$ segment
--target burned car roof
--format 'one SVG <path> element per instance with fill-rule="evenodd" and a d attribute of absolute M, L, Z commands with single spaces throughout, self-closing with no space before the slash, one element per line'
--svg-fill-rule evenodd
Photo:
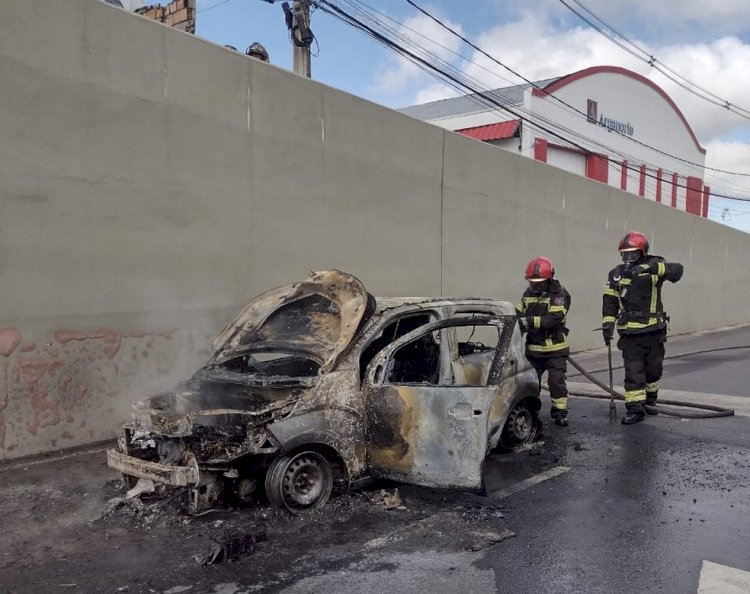
<path fill-rule="evenodd" d="M 493 299 L 466 297 L 383 297 L 379 296 L 375 298 L 376 300 L 376 313 L 382 313 L 394 309 L 409 305 L 414 306 L 422 306 L 425 308 L 445 306 L 460 304 L 490 305 L 501 313 L 510 315 L 514 315 L 514 306 L 510 302 Z"/>

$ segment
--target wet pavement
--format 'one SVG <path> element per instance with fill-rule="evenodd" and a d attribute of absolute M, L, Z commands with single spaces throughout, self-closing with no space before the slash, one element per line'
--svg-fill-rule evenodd
<path fill-rule="evenodd" d="M 608 401 L 572 398 L 569 428 L 559 428 L 546 421 L 543 442 L 532 448 L 509 454 L 493 454 L 486 464 L 487 497 L 398 485 L 398 503 L 392 484 L 372 485 L 368 490 L 336 496 L 324 509 L 299 519 L 264 506 L 220 511 L 196 518 L 181 512 L 179 502 L 160 499 L 122 502 L 119 482 L 99 452 L 0 472 L 0 500 L 5 508 L 0 544 L 0 592 L 210 592 L 228 594 L 247 592 L 515 592 L 698 592 L 704 560 L 750 572 L 750 417 L 701 420 L 686 420 L 660 415 L 630 428 L 608 420 Z M 745 396 L 748 374 L 739 355 L 750 358 L 750 349 L 675 360 L 665 365 L 665 387 Z M 669 341 L 668 353 L 750 342 L 750 329 Z M 602 360 L 601 353 L 589 353 L 576 358 L 592 369 Z M 219 548 L 234 559 L 203 565 Z"/>

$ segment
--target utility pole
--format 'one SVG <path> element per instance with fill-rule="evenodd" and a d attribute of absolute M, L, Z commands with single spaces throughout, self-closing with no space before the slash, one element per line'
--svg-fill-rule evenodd
<path fill-rule="evenodd" d="M 310 28 L 310 9 L 309 0 L 298 0 L 294 2 L 293 13 L 295 20 L 294 26 L 292 33 L 294 46 L 293 51 L 293 64 L 294 72 L 311 79 L 311 59 L 310 46 L 313 39 L 312 32 Z"/>
<path fill-rule="evenodd" d="M 315 0 L 295 0 L 291 7 L 287 1 L 281 3 L 287 27 L 290 33 L 293 46 L 293 69 L 296 74 L 311 78 L 311 59 L 310 46 L 315 38 L 310 27 L 310 6 Z M 262 0 L 272 4 L 277 0 Z"/>

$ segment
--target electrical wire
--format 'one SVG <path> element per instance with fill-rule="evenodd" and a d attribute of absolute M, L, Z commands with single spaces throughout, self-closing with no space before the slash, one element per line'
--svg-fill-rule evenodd
<path fill-rule="evenodd" d="M 609 152 L 618 154 L 625 158 L 629 156 L 562 126 L 538 115 L 527 112 L 529 117 L 524 118 L 517 112 L 525 110 L 516 105 L 511 108 L 509 104 L 498 101 L 499 96 L 485 90 L 477 90 L 471 79 L 462 73 L 456 71 L 455 67 L 411 42 L 412 49 L 407 49 L 352 15 L 329 0 L 317 0 L 319 8 L 372 38 L 377 42 L 407 59 L 445 84 L 465 94 L 467 90 L 473 95 L 469 99 L 478 100 L 483 104 L 501 109 L 560 140 L 564 146 L 574 147 L 587 153 L 591 150 L 556 132 L 550 128 L 561 129 L 568 134 L 592 144 L 600 146 Z M 712 192 L 713 196 L 742 201 L 750 201 L 749 199 Z M 628 170 L 640 173 L 639 168 L 629 165 Z M 656 179 L 656 175 L 647 172 L 645 176 Z M 392 33 L 394 29 L 390 27 L 383 29 Z M 699 169 L 698 164 L 691 164 Z M 406 1 L 415 6 L 411 0 Z M 675 157 L 666 153 L 671 159 Z M 683 184 L 677 187 L 686 188 Z M 370 21 L 377 21 L 371 17 Z M 364 5 L 363 1 L 357 3 Z"/>
<path fill-rule="evenodd" d="M 200 9 L 196 11 L 196 14 L 205 12 L 206 11 L 216 8 L 229 2 L 233 0 L 222 0 L 210 6 Z"/>
<path fill-rule="evenodd" d="M 726 109 L 750 121 L 750 111 L 732 103 L 685 77 L 671 68 L 639 46 L 608 23 L 596 13 L 587 7 L 579 0 L 571 0 L 612 33 L 609 34 L 593 23 L 564 0 L 557 0 L 583 21 L 599 33 L 623 49 L 632 56 L 649 65 L 673 82 L 688 92 L 712 104 Z M 625 44 L 633 48 L 626 47 Z M 620 42 L 620 38 L 624 43 Z"/>

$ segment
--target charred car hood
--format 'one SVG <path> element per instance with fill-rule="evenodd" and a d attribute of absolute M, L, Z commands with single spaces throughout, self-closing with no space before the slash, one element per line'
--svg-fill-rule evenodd
<path fill-rule="evenodd" d="M 178 385 L 173 391 L 161 393 L 136 404 L 125 426 L 134 431 L 173 437 L 192 435 L 197 427 L 236 426 L 252 426 L 261 425 L 278 416 L 286 416 L 297 401 L 309 388 L 298 387 L 249 389 L 197 377 Z"/>
<path fill-rule="evenodd" d="M 368 306 L 371 299 L 361 282 L 353 276 L 335 270 L 314 272 L 304 281 L 272 290 L 251 301 L 240 313 L 213 341 L 211 363 L 219 364 L 252 352 L 271 351 L 275 350 L 302 354 L 316 360 L 321 366 L 321 372 L 329 370 L 359 332 L 374 308 Z"/>

